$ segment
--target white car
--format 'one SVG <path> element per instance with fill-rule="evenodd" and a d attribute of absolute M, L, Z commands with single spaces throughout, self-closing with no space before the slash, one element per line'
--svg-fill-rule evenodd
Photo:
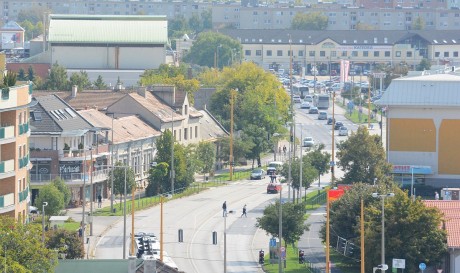
<path fill-rule="evenodd" d="M 311 103 L 313 102 L 313 97 L 311 95 L 307 95 L 304 97 L 304 101 Z"/>
<path fill-rule="evenodd" d="M 301 99 L 300 96 L 296 95 L 294 95 L 293 98 L 294 103 L 301 103 Z"/>
<path fill-rule="evenodd" d="M 300 108 L 303 109 L 309 109 L 310 107 L 310 103 L 306 101 L 303 101 L 301 104 Z"/>
<path fill-rule="evenodd" d="M 313 147 L 315 144 L 314 139 L 311 137 L 305 137 L 303 140 L 303 147 Z"/>
<path fill-rule="evenodd" d="M 348 129 L 344 126 L 342 126 L 339 130 L 338 134 L 340 135 L 338 136 L 348 136 Z"/>

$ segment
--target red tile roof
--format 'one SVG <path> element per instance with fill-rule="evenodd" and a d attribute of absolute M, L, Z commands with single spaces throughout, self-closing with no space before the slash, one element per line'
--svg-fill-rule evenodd
<path fill-rule="evenodd" d="M 447 232 L 447 243 L 449 248 L 460 248 L 460 201 L 456 200 L 424 200 L 424 202 L 427 207 L 435 207 L 439 209 L 444 216 L 445 223 L 445 227 Z"/>

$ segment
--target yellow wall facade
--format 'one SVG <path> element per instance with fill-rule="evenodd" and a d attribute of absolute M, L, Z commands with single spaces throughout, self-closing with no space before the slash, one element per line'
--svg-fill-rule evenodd
<path fill-rule="evenodd" d="M 389 151 L 396 151 L 431 152 L 436 152 L 436 128 L 433 120 L 431 119 L 396 118 L 391 118 L 389 122 Z"/>
<path fill-rule="evenodd" d="M 460 120 L 450 120 L 446 119 L 441 122 L 441 125 L 439 131 L 439 139 L 438 168 L 438 174 L 460 174 L 460 154 L 459 150 L 458 141 L 460 134 Z"/>

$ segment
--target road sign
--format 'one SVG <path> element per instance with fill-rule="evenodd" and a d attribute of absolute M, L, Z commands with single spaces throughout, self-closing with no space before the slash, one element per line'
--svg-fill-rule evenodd
<path fill-rule="evenodd" d="M 372 75 L 376 78 L 383 78 L 387 75 L 384 73 L 375 73 Z"/>
<path fill-rule="evenodd" d="M 420 263 L 419 265 L 419 269 L 423 271 L 424 270 L 426 269 L 426 264 L 424 263 Z"/>
<path fill-rule="evenodd" d="M 276 247 L 276 239 L 275 238 L 271 238 L 269 244 L 270 247 Z"/>
<path fill-rule="evenodd" d="M 335 166 L 335 162 L 334 161 L 330 161 L 330 166 L 332 166 L 330 167 Z"/>
<path fill-rule="evenodd" d="M 392 262 L 392 267 L 395 268 L 405 269 L 405 259 L 393 259 Z"/>

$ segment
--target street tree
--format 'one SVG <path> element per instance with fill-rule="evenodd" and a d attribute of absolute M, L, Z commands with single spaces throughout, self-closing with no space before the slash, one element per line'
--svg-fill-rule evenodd
<path fill-rule="evenodd" d="M 14 219 L 13 217 L 3 216 L 0 219 L 0 256 L 2 257 L 2 261 L 0 264 L 0 272 L 13 273 L 53 272 L 57 264 L 57 256 L 54 250 L 46 248 L 44 244 L 41 241 L 42 230 L 40 225 L 28 224 L 29 225 L 22 224 Z"/>
<path fill-rule="evenodd" d="M 111 189 L 111 183 L 108 183 L 108 187 L 112 190 L 112 193 L 116 195 L 120 195 L 120 210 L 123 202 L 122 197 L 125 191 L 125 184 L 126 186 L 126 193 L 129 194 L 132 192 L 133 187 L 135 187 L 135 176 L 134 172 L 132 168 L 125 165 L 120 161 L 117 161 L 113 169 L 109 171 L 107 181 L 113 181 L 113 189 Z M 126 176 L 124 175 L 126 170 Z M 124 182 L 126 178 L 126 183 Z"/>
<path fill-rule="evenodd" d="M 245 158 L 246 154 L 252 149 L 253 145 L 253 143 L 242 139 L 243 138 L 238 137 L 234 137 L 233 142 L 233 160 L 236 164 L 239 160 Z M 229 161 L 230 147 L 230 138 L 228 137 L 224 137 L 220 139 L 215 143 L 219 146 L 219 151 L 217 155 L 217 159 L 221 161 L 227 162 Z"/>
<path fill-rule="evenodd" d="M 27 80 L 31 81 L 35 81 L 36 79 L 35 72 L 32 66 L 30 66 L 28 67 Z"/>
<path fill-rule="evenodd" d="M 71 191 L 69 187 L 69 186 L 66 185 L 64 180 L 59 177 L 56 177 L 51 183 L 63 194 L 64 200 L 63 198 L 64 204 L 64 208 L 68 205 L 71 199 Z"/>
<path fill-rule="evenodd" d="M 149 196 L 153 196 L 162 193 L 167 192 L 163 190 L 163 186 L 168 184 L 169 182 L 169 164 L 165 162 L 160 162 L 155 166 L 149 169 L 149 173 L 148 184 L 146 190 L 146 195 Z"/>
<path fill-rule="evenodd" d="M 42 208 L 43 203 L 46 202 L 49 204 L 45 207 L 45 214 L 48 216 L 55 215 L 59 215 L 60 211 L 65 208 L 64 203 L 64 194 L 52 183 L 40 188 L 38 196 L 35 201 L 35 206 L 38 208 Z"/>
<path fill-rule="evenodd" d="M 305 224 L 304 204 L 296 204 L 289 202 L 282 204 L 282 233 L 285 245 L 292 244 L 298 241 L 303 233 L 309 229 L 309 225 Z M 256 227 L 260 228 L 266 231 L 266 233 L 279 238 L 279 208 L 280 204 L 278 200 L 273 204 L 271 204 L 264 208 L 263 216 L 256 219 Z"/>
<path fill-rule="evenodd" d="M 322 142 L 321 144 L 314 146 L 313 150 L 309 151 L 306 156 L 308 160 L 313 167 L 313 168 L 317 170 L 318 178 L 318 186 L 322 185 L 321 184 L 321 176 L 329 172 L 329 163 L 331 158 L 331 154 L 327 152 L 323 151 L 325 147 L 325 146 Z"/>
<path fill-rule="evenodd" d="M 205 174 L 210 173 L 215 170 L 214 169 L 216 156 L 216 151 L 215 144 L 211 142 L 207 142 L 201 141 L 198 145 L 196 149 L 196 153 L 197 157 L 200 162 L 200 172 L 205 175 Z"/>
<path fill-rule="evenodd" d="M 302 30 L 324 30 L 327 28 L 328 22 L 328 17 L 320 12 L 314 12 L 300 13 L 300 12 L 296 14 L 292 20 L 291 25 L 291 29 Z"/>
<path fill-rule="evenodd" d="M 337 166 L 341 168 L 345 173 L 341 181 L 343 184 L 352 184 L 358 182 L 373 184 L 376 180 L 383 182 L 388 183 L 390 179 L 391 166 L 386 160 L 386 154 L 378 135 L 370 135 L 366 126 L 360 126 L 357 131 L 352 133 L 348 139 L 337 144 L 337 148 L 338 150 L 336 156 L 338 160 Z"/>
<path fill-rule="evenodd" d="M 222 68 L 230 64 L 235 52 L 241 52 L 242 48 L 240 42 L 226 35 L 216 32 L 206 31 L 208 32 L 201 32 L 192 46 L 189 53 L 184 57 L 184 61 L 202 66 L 215 67 Z"/>
<path fill-rule="evenodd" d="M 315 168 L 311 163 L 308 155 L 302 155 L 302 187 L 309 188 L 314 181 L 318 176 L 318 172 Z M 292 182 L 291 184 L 293 188 L 298 190 L 300 187 L 300 163 L 301 163 L 299 158 L 296 158 L 291 161 L 291 176 Z M 287 178 L 289 175 L 289 162 L 284 162 L 281 172 L 281 175 Z"/>
<path fill-rule="evenodd" d="M 78 73 L 72 73 L 72 75 L 70 77 L 70 86 L 77 86 L 79 92 L 90 87 L 91 83 L 91 82 L 89 79 L 89 77 L 86 71 L 81 71 Z"/>
<path fill-rule="evenodd" d="M 360 246 L 360 201 L 364 202 L 365 246 L 366 272 L 371 271 L 373 266 L 381 263 L 381 213 L 382 199 L 372 197 L 372 192 L 383 193 L 393 192 L 396 196 L 385 199 L 385 223 L 386 245 L 386 264 L 391 263 L 390 257 L 397 257 L 406 260 L 406 269 L 410 272 L 415 272 L 420 261 L 425 261 L 430 265 L 435 265 L 442 260 L 447 250 L 447 236 L 445 230 L 441 229 L 442 223 L 442 216 L 437 209 L 426 207 L 421 200 L 411 201 L 410 197 L 396 185 L 380 183 L 376 186 L 363 183 L 355 183 L 350 189 L 346 190 L 343 196 L 331 203 L 330 216 L 330 241 L 331 247 L 336 246 L 338 235 L 356 246 Z M 324 242 L 326 226 L 323 225 L 320 234 Z M 353 254 L 359 259 L 361 253 L 357 251 Z"/>
<path fill-rule="evenodd" d="M 47 81 L 46 85 L 47 89 L 52 90 L 68 90 L 69 84 L 69 82 L 67 78 L 67 74 L 66 69 L 62 66 L 60 66 L 57 62 L 52 65 Z"/>
<path fill-rule="evenodd" d="M 51 230 L 47 232 L 46 246 L 48 249 L 57 250 L 59 254 L 65 254 L 65 259 L 80 259 L 84 258 L 85 252 L 84 247 L 81 240 L 78 236 L 77 232 L 73 232 L 63 229 L 59 229 L 55 230 Z"/>

